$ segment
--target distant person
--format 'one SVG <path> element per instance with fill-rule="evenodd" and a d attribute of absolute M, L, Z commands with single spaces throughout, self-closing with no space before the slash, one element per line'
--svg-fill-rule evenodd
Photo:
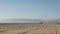
<path fill-rule="evenodd" d="M 40 24 L 43 24 L 43 22 L 40 22 Z"/>

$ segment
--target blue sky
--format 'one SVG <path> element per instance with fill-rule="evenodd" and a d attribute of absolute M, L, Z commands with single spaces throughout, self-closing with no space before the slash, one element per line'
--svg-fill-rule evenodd
<path fill-rule="evenodd" d="M 27 19 L 60 19 L 60 0 L 0 0 L 0 19 L 14 19 L 12 18 L 24 19 L 24 18 Z"/>

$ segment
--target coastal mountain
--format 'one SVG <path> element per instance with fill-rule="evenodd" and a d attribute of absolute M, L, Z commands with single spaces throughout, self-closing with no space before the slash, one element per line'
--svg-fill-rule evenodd
<path fill-rule="evenodd" d="M 42 19 L 6 19 L 8 20 L 0 21 L 0 23 L 39 23 L 45 21 Z"/>
<path fill-rule="evenodd" d="M 50 20 L 38 19 L 9 19 L 1 21 L 0 22 L 1 23 L 38 23 L 42 22 L 47 23 L 53 23 L 60 22 L 60 19 L 56 19 Z"/>

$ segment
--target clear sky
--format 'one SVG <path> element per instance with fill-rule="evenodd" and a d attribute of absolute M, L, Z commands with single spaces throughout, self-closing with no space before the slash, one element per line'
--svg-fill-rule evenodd
<path fill-rule="evenodd" d="M 11 19 L 15 18 L 22 19 L 26 18 L 27 19 L 60 19 L 60 0 L 0 0 L 0 19 Z"/>

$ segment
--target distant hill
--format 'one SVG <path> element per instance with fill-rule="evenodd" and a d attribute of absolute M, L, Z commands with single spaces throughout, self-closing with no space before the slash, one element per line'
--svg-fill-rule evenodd
<path fill-rule="evenodd" d="M 42 19 L 6 19 L 8 20 L 0 21 L 2 23 L 39 23 L 45 21 Z"/>
<path fill-rule="evenodd" d="M 8 20 L 0 21 L 0 23 L 38 23 L 42 22 L 47 23 L 53 23 L 60 22 L 60 19 L 56 19 L 50 20 L 38 19 L 6 19 Z"/>

